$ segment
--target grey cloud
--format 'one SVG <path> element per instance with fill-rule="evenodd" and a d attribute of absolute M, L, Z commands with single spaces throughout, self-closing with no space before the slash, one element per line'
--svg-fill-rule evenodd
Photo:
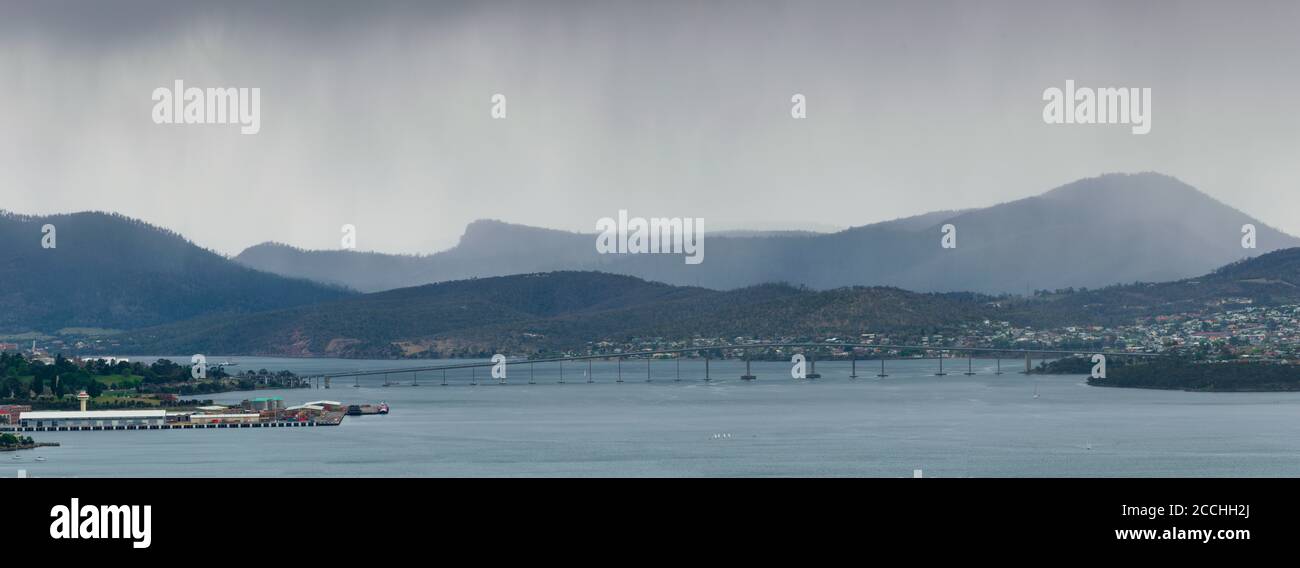
<path fill-rule="evenodd" d="M 1293 28 L 1300 10 L 1294 3 L 1124 2 L 225 2 L 5 2 L 0 27 L 0 208 L 37 213 L 103 208 L 145 218 L 228 254 L 266 239 L 319 248 L 337 247 L 339 225 L 357 224 L 361 249 L 425 253 L 452 245 L 470 220 L 490 218 L 570 230 L 592 231 L 595 219 L 625 208 L 636 214 L 705 217 L 711 227 L 857 225 L 933 210 L 982 206 L 1038 193 L 1075 179 L 1113 171 L 1165 171 L 1277 227 L 1300 235 L 1294 180 L 1300 177 L 1300 117 L 1292 110 L 1300 52 Z M 1039 94 L 1069 78 L 1087 85 L 1151 86 L 1154 93 L 1154 132 L 1138 138 L 1119 128 L 1060 129 L 1041 123 Z M 197 86 L 258 86 L 263 92 L 262 133 L 251 137 L 214 127 L 162 127 L 149 121 L 149 92 L 178 78 Z M 797 91 L 809 96 L 809 119 L 789 119 L 789 96 Z M 490 121 L 488 96 L 508 94 L 510 119 Z"/>

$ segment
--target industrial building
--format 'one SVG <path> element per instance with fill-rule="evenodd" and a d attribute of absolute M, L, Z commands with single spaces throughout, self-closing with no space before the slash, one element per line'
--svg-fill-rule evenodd
<path fill-rule="evenodd" d="M 241 406 L 246 410 L 259 411 L 275 411 L 284 409 L 284 403 L 282 397 L 276 396 L 270 397 L 258 397 L 251 400 L 244 401 Z"/>
<path fill-rule="evenodd" d="M 20 416 L 24 412 L 29 412 L 33 409 L 28 405 L 0 405 L 0 424 L 7 424 L 18 425 Z"/>
<path fill-rule="evenodd" d="M 239 414 L 194 414 L 190 416 L 190 422 L 197 424 L 251 424 L 261 422 L 261 415 L 256 413 L 241 413 Z"/>
<path fill-rule="evenodd" d="M 52 428 L 117 427 L 162 426 L 166 419 L 166 412 L 162 410 L 105 410 L 101 411 L 43 411 L 23 412 L 19 415 L 21 427 Z"/>

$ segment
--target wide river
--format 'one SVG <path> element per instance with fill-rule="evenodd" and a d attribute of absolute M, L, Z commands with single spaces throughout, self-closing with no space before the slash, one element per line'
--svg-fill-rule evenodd
<path fill-rule="evenodd" d="M 1300 476 L 1300 393 L 1202 393 L 1089 387 L 1082 376 L 994 375 L 994 361 L 975 361 L 976 376 L 964 376 L 965 361 L 949 360 L 945 377 L 934 376 L 936 361 L 889 361 L 887 378 L 876 378 L 875 363 L 858 363 L 859 379 L 849 379 L 849 363 L 818 363 L 822 379 L 794 381 L 787 363 L 753 363 L 757 381 L 740 381 L 744 362 L 711 362 L 712 382 L 703 382 L 703 361 L 682 361 L 679 382 L 674 361 L 654 361 L 647 383 L 645 361 L 624 362 L 619 384 L 615 362 L 594 363 L 594 383 L 587 383 L 586 364 L 567 364 L 562 385 L 556 364 L 538 365 L 531 386 L 527 364 L 510 366 L 507 385 L 496 384 L 479 369 L 474 387 L 468 371 L 451 373 L 443 387 L 440 374 L 422 373 L 413 387 L 411 373 L 366 378 L 335 380 L 331 388 L 227 393 L 213 397 L 218 403 L 235 403 L 255 395 L 281 395 L 289 405 L 323 399 L 354 403 L 389 402 L 393 411 L 387 416 L 348 417 L 341 426 L 293 429 L 37 433 L 37 440 L 61 442 L 61 447 L 0 454 L 0 472 L 11 478 L 21 469 L 33 476 L 858 476 L 909 477 L 919 468 L 925 477 L 1054 476 Z M 438 362 L 237 357 L 238 369 L 286 369 L 303 374 L 328 370 L 427 366 Z"/>

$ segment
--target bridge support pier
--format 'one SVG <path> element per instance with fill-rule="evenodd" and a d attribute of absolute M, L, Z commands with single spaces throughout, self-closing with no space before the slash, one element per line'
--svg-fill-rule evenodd
<path fill-rule="evenodd" d="M 592 365 L 592 360 L 588 359 L 587 383 L 594 383 L 594 375 Z"/>
<path fill-rule="evenodd" d="M 647 370 L 646 381 L 647 383 L 652 382 L 651 371 L 651 357 L 647 355 L 646 362 L 646 372 Z"/>
<path fill-rule="evenodd" d="M 968 371 L 964 374 L 967 376 L 971 376 L 976 374 L 973 371 L 973 352 L 968 352 Z"/>
<path fill-rule="evenodd" d="M 705 360 L 706 373 L 705 382 L 711 382 L 709 371 L 710 373 L 710 359 L 706 355 Z"/>
<path fill-rule="evenodd" d="M 885 358 L 881 354 L 880 364 L 881 368 L 879 374 L 876 376 L 882 378 L 888 376 L 885 371 Z"/>
<path fill-rule="evenodd" d="M 812 357 L 810 352 L 810 355 L 807 359 L 809 367 L 808 371 L 805 376 L 806 379 L 817 379 L 822 378 L 820 374 L 816 372 L 815 363 L 815 358 Z"/>
<path fill-rule="evenodd" d="M 746 365 L 746 369 L 744 374 L 740 377 L 742 380 L 751 381 L 757 379 L 751 372 L 751 361 L 747 356 L 745 361 Z"/>
<path fill-rule="evenodd" d="M 935 376 L 947 376 L 943 369 L 943 353 L 941 350 L 938 354 L 939 366 L 939 370 Z"/>
<path fill-rule="evenodd" d="M 859 377 L 856 374 L 856 353 L 851 354 L 851 373 L 849 379 L 855 379 Z"/>
<path fill-rule="evenodd" d="M 535 384 L 534 376 L 535 368 L 535 363 L 531 362 L 529 367 L 530 371 L 529 380 L 528 384 Z"/>
<path fill-rule="evenodd" d="M 1001 370 L 1000 369 L 1000 356 L 998 356 L 996 360 L 997 362 L 997 369 L 995 373 L 995 375 L 999 375 L 1003 374 Z"/>
<path fill-rule="evenodd" d="M 617 367 L 618 371 L 616 383 L 623 383 L 623 381 L 621 377 L 621 357 L 617 359 Z"/>

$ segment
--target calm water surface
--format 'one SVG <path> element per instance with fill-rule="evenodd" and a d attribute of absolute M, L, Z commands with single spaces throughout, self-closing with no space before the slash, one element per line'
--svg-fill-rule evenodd
<path fill-rule="evenodd" d="M 653 361 L 648 384 L 644 360 L 623 363 L 623 383 L 617 383 L 615 363 L 594 363 L 594 384 L 586 383 L 586 364 L 566 364 L 561 385 L 556 364 L 537 365 L 534 385 L 529 385 L 528 365 L 511 365 L 507 385 L 498 385 L 479 370 L 477 386 L 471 386 L 469 371 L 451 373 L 444 388 L 440 374 L 422 373 L 413 387 L 410 373 L 379 377 L 334 381 L 332 389 L 258 391 L 257 395 L 282 395 L 288 404 L 324 399 L 353 403 L 389 402 L 393 412 L 386 416 L 348 417 L 341 426 L 297 429 L 38 433 L 37 440 L 61 442 L 63 446 L 0 456 L 0 474 L 12 478 L 20 468 L 35 476 L 909 476 L 918 468 L 928 477 L 1045 476 L 1300 476 L 1300 393 L 1195 393 L 1087 387 L 1082 376 L 993 375 L 994 361 L 975 361 L 976 376 L 964 376 L 965 361 L 948 361 L 949 376 L 935 377 L 935 361 L 890 361 L 887 378 L 877 379 L 875 363 L 859 362 L 860 379 L 849 380 L 849 363 L 819 362 L 822 380 L 790 380 L 788 363 L 754 363 L 757 382 L 741 382 L 743 362 L 711 362 L 711 383 L 703 383 L 703 362 L 684 361 L 678 383 L 674 361 Z M 264 368 L 309 373 L 330 370 L 428 366 L 430 362 L 235 357 L 239 370 Z M 245 392 L 214 395 L 218 403 L 235 403 L 254 394 Z"/>

